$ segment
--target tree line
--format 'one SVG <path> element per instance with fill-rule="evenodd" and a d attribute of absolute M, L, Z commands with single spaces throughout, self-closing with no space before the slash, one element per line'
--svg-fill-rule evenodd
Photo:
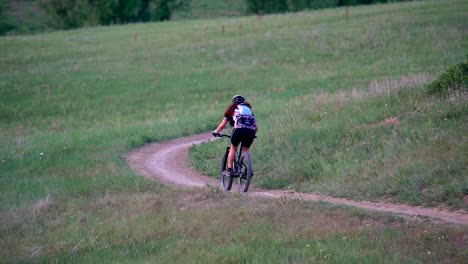
<path fill-rule="evenodd" d="M 191 0 L 28 0 L 45 12 L 48 18 L 47 23 L 49 28 L 56 29 L 70 29 L 79 28 L 85 26 L 119 24 L 170 20 L 173 10 L 183 7 L 188 4 Z M 13 0 L 0 0 L 0 36 L 15 30 L 16 25 L 11 20 L 9 14 L 12 10 L 9 7 Z"/>
<path fill-rule="evenodd" d="M 246 0 L 248 10 L 256 14 L 282 13 L 289 12 L 295 12 L 304 10 L 309 9 L 316 9 L 336 7 L 341 6 L 358 5 L 380 3 L 411 1 L 409 0 Z"/>
<path fill-rule="evenodd" d="M 140 22 L 159 21 L 170 20 L 173 10 L 187 3 L 190 0 L 42 0 L 41 7 L 52 17 L 58 28 L 64 29 L 77 28 L 88 25 L 99 25 L 120 24 Z"/>

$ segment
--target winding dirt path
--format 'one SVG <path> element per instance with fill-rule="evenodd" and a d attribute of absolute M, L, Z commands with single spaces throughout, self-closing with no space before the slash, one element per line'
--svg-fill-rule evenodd
<path fill-rule="evenodd" d="M 205 133 L 160 143 L 155 143 L 149 144 L 128 154 L 126 160 L 129 165 L 136 173 L 178 188 L 186 188 L 203 187 L 208 185 L 213 186 L 218 186 L 219 182 L 212 178 L 203 175 L 193 170 L 187 165 L 188 151 L 191 146 L 214 139 L 211 134 Z M 468 225 L 468 214 L 465 210 L 451 211 L 441 209 L 380 202 L 358 201 L 308 193 L 300 193 L 282 190 L 269 190 L 251 189 L 247 194 L 258 197 L 277 198 L 283 197 L 294 198 L 317 202 L 321 201 L 333 204 L 350 206 L 375 211 L 394 213 L 402 216 L 414 218 L 427 218 L 434 222 L 441 222 L 455 224 Z"/>

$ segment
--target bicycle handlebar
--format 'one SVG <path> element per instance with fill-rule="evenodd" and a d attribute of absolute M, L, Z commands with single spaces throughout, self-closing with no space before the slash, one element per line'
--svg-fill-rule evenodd
<path fill-rule="evenodd" d="M 216 136 L 214 137 L 224 137 L 231 138 L 231 135 L 223 134 L 219 134 Z"/>
<path fill-rule="evenodd" d="M 231 138 L 231 135 L 223 134 L 219 134 L 216 136 L 214 137 L 224 137 Z M 257 136 L 253 137 L 256 138 L 257 138 Z"/>

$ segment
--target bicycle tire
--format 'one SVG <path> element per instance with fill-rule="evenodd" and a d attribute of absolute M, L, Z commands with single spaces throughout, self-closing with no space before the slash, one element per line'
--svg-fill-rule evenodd
<path fill-rule="evenodd" d="M 228 177 L 223 174 L 224 170 L 226 170 L 229 151 L 229 146 L 226 150 L 226 151 L 221 163 L 220 174 L 221 189 L 224 191 L 230 191 L 232 187 L 233 179 L 233 177 Z"/>
<path fill-rule="evenodd" d="M 249 152 L 242 154 L 241 158 L 239 162 L 240 170 L 240 174 L 238 178 L 238 188 L 239 192 L 247 192 L 249 188 L 252 177 L 252 165 L 251 156 Z"/>

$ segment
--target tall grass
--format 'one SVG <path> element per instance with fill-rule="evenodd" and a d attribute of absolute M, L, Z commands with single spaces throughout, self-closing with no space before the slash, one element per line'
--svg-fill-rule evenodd
<path fill-rule="evenodd" d="M 328 34 L 334 36 L 335 42 L 325 38 L 326 44 L 320 43 L 320 37 L 302 41 L 295 38 L 282 38 L 282 42 L 295 41 L 286 45 L 288 52 L 294 54 L 294 47 L 300 47 L 300 57 L 292 59 L 292 63 L 283 62 L 283 71 L 291 74 L 292 79 L 288 88 L 275 89 L 292 98 L 281 102 L 269 102 L 271 106 L 261 110 L 260 123 L 266 123 L 254 148 L 259 186 L 270 188 L 296 188 L 304 179 L 306 184 L 301 184 L 304 191 L 313 191 L 339 196 L 362 199 L 383 199 L 416 204 L 434 205 L 447 204 L 455 208 L 467 207 L 464 201 L 468 179 L 464 174 L 463 135 L 467 132 L 463 122 L 466 118 L 466 95 L 460 94 L 448 100 L 435 98 L 425 95 L 422 86 L 437 77 L 437 72 L 429 73 L 433 63 L 422 63 L 426 67 L 409 75 L 404 63 L 412 64 L 417 58 L 406 60 L 409 54 L 423 54 L 427 51 L 436 49 L 441 40 L 433 34 L 438 28 L 432 24 L 428 28 L 415 30 L 403 22 L 394 21 L 392 16 L 381 16 L 370 27 L 359 28 L 363 34 L 359 34 L 354 30 L 337 29 Z M 221 148 L 211 148 L 215 143 L 210 143 L 200 151 L 200 159 L 216 158 Z M 307 61 L 308 50 L 313 55 L 330 56 L 320 60 L 320 66 L 301 63 Z M 208 165 L 203 170 L 212 175 L 216 175 L 216 167 Z M 449 122 L 440 122 L 449 112 L 455 112 Z M 459 38 L 464 34 L 452 28 L 450 35 Z M 426 44 L 417 39 L 417 35 L 427 39 Z M 295 89 L 296 80 L 303 87 Z M 290 29 L 286 27 L 282 33 L 287 35 Z M 443 182 L 436 179 L 444 176 Z M 306 49 L 301 45 L 310 45 Z M 458 58 L 463 61 L 463 54 Z M 301 76 L 294 76 L 301 71 Z M 420 47 L 419 52 L 413 50 Z"/>
<path fill-rule="evenodd" d="M 445 204 L 455 208 L 467 208 L 464 199 L 468 182 L 465 173 L 463 138 L 466 131 L 464 120 L 466 116 L 466 93 L 454 94 L 449 98 L 439 98 L 427 95 L 421 86 L 412 86 L 391 91 L 387 94 L 375 95 L 375 89 L 368 93 L 355 90 L 348 93 L 322 94 L 301 97 L 295 100 L 290 100 L 288 108 L 275 118 L 279 127 L 276 134 L 266 135 L 258 140 L 255 150 L 257 179 L 260 186 L 268 188 L 296 188 L 300 183 L 302 191 L 310 191 L 357 199 L 383 199 L 414 204 L 423 204 L 431 206 Z M 195 156 L 209 156 L 212 143 L 201 147 L 202 151 L 192 150 Z M 220 148 L 211 152 L 221 153 Z"/>
<path fill-rule="evenodd" d="M 266 187 L 297 187 L 297 178 L 303 178 L 300 189 L 353 198 L 384 199 L 419 204 L 446 205 L 462 209 L 459 185 L 466 186 L 463 158 L 466 104 L 463 97 L 442 100 L 420 93 L 419 88 L 379 92 L 384 87 L 414 79 L 431 80 L 447 67 L 462 60 L 466 52 L 466 1 L 447 1 L 426 1 L 353 8 L 347 20 L 342 9 L 273 16 L 228 19 L 101 27 L 39 35 L 0 38 L 0 255 L 5 262 L 77 262 L 102 261 L 130 262 L 137 259 L 143 262 L 263 262 L 336 262 L 347 258 L 362 262 L 439 262 L 447 259 L 457 262 L 466 259 L 466 228 L 406 223 L 394 218 L 319 204 L 313 205 L 288 200 L 266 201 L 224 194 L 209 188 L 190 192 L 177 191 L 135 175 L 122 161 L 125 153 L 148 142 L 161 141 L 213 129 L 220 120 L 231 95 L 243 93 L 253 105 L 260 124 L 260 135 L 254 146 L 255 184 Z M 226 143 L 220 141 L 192 149 L 193 159 L 202 159 L 208 174 L 217 174 L 218 157 Z"/>

